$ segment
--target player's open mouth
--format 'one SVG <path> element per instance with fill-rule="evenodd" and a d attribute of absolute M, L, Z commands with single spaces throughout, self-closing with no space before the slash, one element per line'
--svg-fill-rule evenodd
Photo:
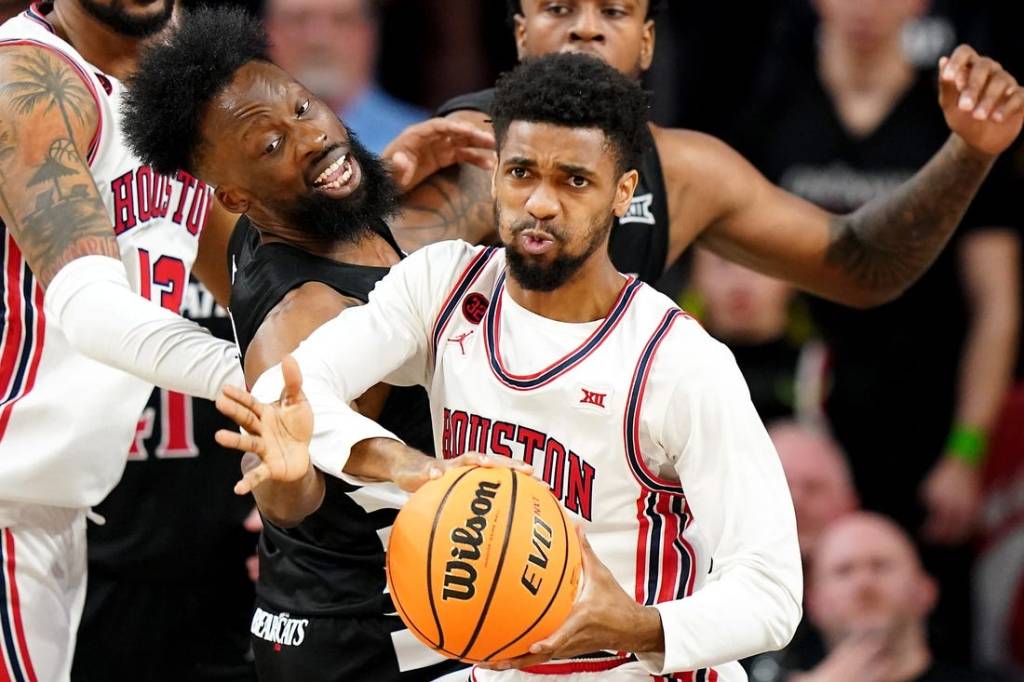
<path fill-rule="evenodd" d="M 326 164 L 314 180 L 312 184 L 317 191 L 337 198 L 341 198 L 350 194 L 357 188 L 361 179 L 361 169 L 353 157 L 347 152 L 340 153 L 330 152 L 320 166 Z"/>
<path fill-rule="evenodd" d="M 524 252 L 533 255 L 540 255 L 545 253 L 555 247 L 555 240 L 553 236 L 541 230 L 530 229 L 520 232 L 516 237 L 520 246 Z"/>

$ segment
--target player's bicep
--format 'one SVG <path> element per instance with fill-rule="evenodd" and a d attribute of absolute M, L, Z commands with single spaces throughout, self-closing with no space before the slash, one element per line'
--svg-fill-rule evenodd
<path fill-rule="evenodd" d="M 45 287 L 65 264 L 81 256 L 97 254 L 118 258 L 119 254 L 110 220 L 89 168 L 88 153 L 96 135 L 100 116 L 94 97 L 82 75 L 58 52 L 34 46 L 0 48 L 0 137 L 0 215 L 41 285 Z"/>
<path fill-rule="evenodd" d="M 770 183 L 755 167 L 729 146 L 708 136 L 693 133 L 675 138 L 662 133 L 662 147 L 678 146 L 688 165 L 683 169 L 693 195 L 711 204 L 708 210 L 709 225 L 698 237 L 701 245 L 728 259 L 768 275 L 786 280 L 808 291 L 832 298 L 843 295 L 845 279 L 841 270 L 829 262 L 828 253 L 834 242 L 833 216 L 820 208 Z"/>
<path fill-rule="evenodd" d="M 247 346 L 243 364 L 247 384 L 251 385 L 268 369 L 280 363 L 287 354 L 295 350 L 311 333 L 347 308 L 359 304 L 355 300 L 341 295 L 329 287 L 317 282 L 309 282 L 289 293 L 266 317 Z"/>

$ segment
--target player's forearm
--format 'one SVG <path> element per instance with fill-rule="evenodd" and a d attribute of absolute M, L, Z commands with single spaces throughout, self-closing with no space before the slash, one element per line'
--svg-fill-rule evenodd
<path fill-rule="evenodd" d="M 973 150 L 958 136 L 953 134 L 946 143 L 920 171 L 893 192 L 868 203 L 852 214 L 833 217 L 830 224 L 831 240 L 826 256 L 829 263 L 845 272 L 852 286 L 861 290 L 864 303 L 878 304 L 895 298 L 916 281 L 934 261 L 947 243 L 996 159 Z"/>
<path fill-rule="evenodd" d="M 961 358 L 956 416 L 956 424 L 986 431 L 993 426 L 1012 378 L 1012 372 L 1016 359 L 1020 313 L 1017 305 L 988 307 L 976 312 L 969 326 Z"/>
<path fill-rule="evenodd" d="M 236 345 L 211 336 L 207 330 L 139 296 L 129 288 L 123 265 L 118 259 L 92 255 L 74 260 L 57 273 L 45 295 L 44 304 L 47 316 L 60 327 L 71 346 L 80 353 L 97 361 L 122 370 L 163 388 L 213 400 L 225 385 L 243 386 L 244 382 Z"/>
<path fill-rule="evenodd" d="M 488 241 L 493 234 L 493 200 L 491 196 L 489 175 L 483 170 L 464 164 L 432 175 L 402 198 L 400 212 L 389 224 L 402 248 L 410 253 L 424 246 L 444 240 L 461 239 L 474 244 Z"/>
<path fill-rule="evenodd" d="M 294 527 L 319 508 L 325 495 L 325 486 L 322 473 L 310 464 L 305 476 L 298 481 L 286 482 L 267 480 L 253 490 L 255 501 L 262 515 L 272 523 L 283 528 Z M 243 458 L 243 469 L 247 465 Z"/>
<path fill-rule="evenodd" d="M 639 659 L 650 672 L 663 674 L 705 668 L 748 657 L 761 652 L 780 649 L 789 643 L 801 619 L 802 609 L 792 586 L 770 576 L 765 566 L 750 565 L 726 568 L 723 577 L 684 599 L 657 604 L 654 608 L 659 612 L 664 641 L 660 649 L 636 650 Z"/>

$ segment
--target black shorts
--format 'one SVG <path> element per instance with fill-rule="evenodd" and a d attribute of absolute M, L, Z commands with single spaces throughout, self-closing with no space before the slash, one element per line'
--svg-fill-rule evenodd
<path fill-rule="evenodd" d="M 91 565 L 86 601 L 79 630 L 71 679 L 78 682 L 256 682 L 247 633 L 252 606 L 252 587 L 243 571 L 229 578 L 208 575 L 202 580 L 180 582 L 133 580 L 122 575 L 109 575 Z"/>
<path fill-rule="evenodd" d="M 458 661 L 447 661 L 400 673 L 391 633 L 405 627 L 397 617 L 354 618 L 350 617 L 306 617 L 283 613 L 259 605 L 253 617 L 250 636 L 260 682 L 426 682 L 468 666 Z"/>

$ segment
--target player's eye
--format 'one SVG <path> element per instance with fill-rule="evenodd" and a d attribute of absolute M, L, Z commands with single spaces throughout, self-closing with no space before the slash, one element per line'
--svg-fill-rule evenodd
<path fill-rule="evenodd" d="M 606 8 L 602 11 L 604 15 L 612 18 L 621 18 L 627 16 L 627 12 L 620 8 L 612 7 L 610 8 Z"/>
<path fill-rule="evenodd" d="M 279 148 L 283 138 L 280 137 L 276 138 L 266 146 L 264 150 L 264 154 L 269 155 L 273 154 Z"/>
<path fill-rule="evenodd" d="M 525 168 L 517 166 L 510 169 L 509 173 L 513 178 L 518 179 L 524 179 L 528 176 L 528 172 Z"/>
<path fill-rule="evenodd" d="M 569 7 L 563 4 L 552 3 L 545 6 L 543 10 L 546 13 L 553 16 L 564 16 L 569 13 L 570 9 Z"/>
<path fill-rule="evenodd" d="M 577 175 L 570 178 L 570 185 L 575 188 L 582 188 L 586 187 L 590 184 L 588 179 L 582 176 Z"/>
<path fill-rule="evenodd" d="M 310 107 L 310 103 L 307 98 L 297 109 L 297 116 L 301 117 L 303 115 L 308 111 Z"/>

